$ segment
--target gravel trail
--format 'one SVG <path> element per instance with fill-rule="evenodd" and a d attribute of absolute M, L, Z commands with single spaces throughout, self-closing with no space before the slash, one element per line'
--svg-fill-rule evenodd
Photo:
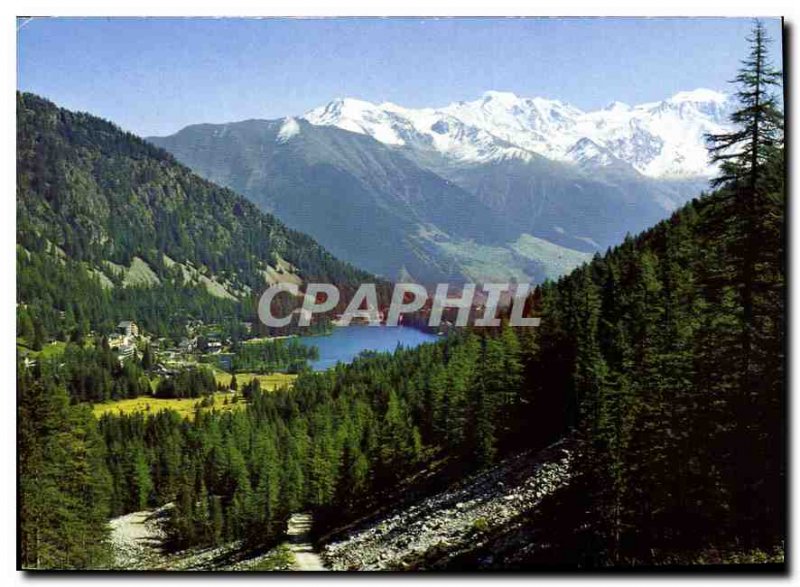
<path fill-rule="evenodd" d="M 287 527 L 287 532 L 290 542 L 290 549 L 295 558 L 295 565 L 294 570 L 301 571 L 323 571 L 327 570 L 320 557 L 314 549 L 308 538 L 309 532 L 313 523 L 313 519 L 311 515 L 306 513 L 295 513 L 290 517 Z"/>

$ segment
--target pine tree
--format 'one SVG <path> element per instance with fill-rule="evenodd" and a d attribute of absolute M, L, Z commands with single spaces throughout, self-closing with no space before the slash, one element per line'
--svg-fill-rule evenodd
<path fill-rule="evenodd" d="M 153 487 L 147 460 L 141 447 L 137 447 L 134 451 L 133 457 L 128 457 L 132 467 L 130 481 L 134 499 L 132 506 L 134 510 L 142 510 L 147 507 Z"/>
<path fill-rule="evenodd" d="M 767 47 L 770 41 L 761 22 L 756 21 L 749 41 L 751 45 L 750 53 L 735 80 L 739 87 L 736 97 L 741 107 L 731 115 L 731 121 L 737 128 L 734 132 L 708 136 L 712 161 L 720 163 L 721 173 L 713 182 L 721 187 L 735 208 L 735 213 L 728 217 L 738 223 L 733 228 L 732 251 L 739 257 L 742 285 L 740 294 L 742 309 L 742 385 L 746 390 L 750 385 L 754 319 L 754 291 L 757 279 L 756 268 L 763 230 L 764 214 L 773 206 L 769 194 L 767 166 L 776 149 L 782 148 L 783 116 L 771 88 L 780 85 L 781 73 L 773 68 L 768 58 Z"/>
<path fill-rule="evenodd" d="M 729 506 L 742 513 L 740 522 L 744 528 L 769 527 L 776 531 L 777 508 L 768 505 L 769 517 L 764 519 L 765 509 L 755 505 L 781 502 L 782 446 L 778 440 L 782 435 L 781 397 L 783 392 L 784 282 L 783 115 L 773 89 L 781 84 L 781 73 L 771 65 L 768 53 L 769 38 L 762 23 L 756 20 L 750 39 L 750 52 L 735 80 L 740 107 L 731 115 L 736 131 L 709 137 L 712 159 L 720 163 L 722 172 L 716 182 L 720 190 L 704 206 L 704 227 L 712 237 L 719 238 L 723 251 L 714 270 L 704 284 L 710 294 L 728 305 L 729 325 L 736 329 L 737 351 L 720 358 L 730 374 L 726 387 L 715 386 L 733 424 L 718 440 L 718 452 L 725 453 L 719 465 L 727 479 L 722 482 L 735 488 Z M 754 481 L 754 473 L 767 466 L 769 482 Z M 718 311 L 711 305 L 708 310 L 713 314 Z"/>
<path fill-rule="evenodd" d="M 106 523 L 109 513 L 111 490 L 111 480 L 104 462 L 104 450 L 90 409 L 86 406 L 71 406 L 65 389 L 48 381 L 35 381 L 20 364 L 18 368 L 19 410 L 20 538 L 21 561 L 24 568 L 80 569 L 101 567 L 108 562 L 107 537 L 108 531 Z"/>
<path fill-rule="evenodd" d="M 224 521 L 223 510 L 220 497 L 213 495 L 209 495 L 210 527 L 210 542 L 213 547 L 221 544 L 224 530 Z"/>
<path fill-rule="evenodd" d="M 152 369 L 154 365 L 154 358 L 152 349 L 149 343 L 145 347 L 142 355 L 141 364 L 142 368 L 148 371 Z"/>

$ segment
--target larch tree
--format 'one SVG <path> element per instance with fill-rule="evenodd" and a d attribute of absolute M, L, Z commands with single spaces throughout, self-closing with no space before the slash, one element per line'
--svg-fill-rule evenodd
<path fill-rule="evenodd" d="M 742 387 L 749 388 L 751 381 L 752 346 L 754 339 L 754 291 L 757 287 L 757 270 L 767 208 L 771 207 L 768 163 L 783 146 L 783 116 L 774 89 L 781 84 L 781 72 L 772 66 L 767 51 L 770 40 L 762 23 L 756 19 L 749 41 L 750 52 L 733 82 L 739 87 L 735 95 L 740 107 L 729 117 L 735 128 L 732 132 L 707 136 L 712 162 L 720 164 L 720 174 L 712 183 L 728 195 L 728 200 L 735 208 L 735 214 L 727 214 L 730 219 L 739 220 L 738 225 L 733 227 L 734 235 L 733 249 L 740 262 L 742 321 Z"/>

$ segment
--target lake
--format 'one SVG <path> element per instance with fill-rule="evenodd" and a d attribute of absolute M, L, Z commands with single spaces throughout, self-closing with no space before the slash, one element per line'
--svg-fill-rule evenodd
<path fill-rule="evenodd" d="M 336 327 L 330 335 L 318 336 L 306 336 L 295 339 L 307 346 L 316 346 L 319 350 L 319 359 L 315 361 L 310 361 L 310 366 L 316 371 L 321 371 L 335 366 L 337 362 L 349 363 L 363 351 L 368 350 L 379 352 L 393 352 L 399 344 L 406 348 L 412 348 L 427 342 L 431 342 L 441 339 L 436 335 L 427 333 L 414 328 L 401 326 L 395 327 L 359 325 L 353 325 L 345 327 Z"/>

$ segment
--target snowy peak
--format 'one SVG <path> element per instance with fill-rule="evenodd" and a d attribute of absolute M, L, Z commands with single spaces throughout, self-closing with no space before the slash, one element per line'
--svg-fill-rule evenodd
<path fill-rule="evenodd" d="M 713 103 L 722 104 L 727 102 L 727 97 L 725 94 L 712 90 L 703 88 L 699 88 L 694 90 L 679 92 L 670 98 L 669 101 L 675 103 L 687 102 L 700 103 Z"/>
<path fill-rule="evenodd" d="M 304 118 L 314 125 L 333 126 L 372 137 L 385 144 L 401 148 L 434 152 L 458 163 L 478 163 L 509 158 L 529 159 L 537 154 L 553 160 L 587 166 L 628 165 L 642 174 L 653 177 L 688 177 L 713 175 L 716 171 L 708 162 L 704 134 L 728 131 L 729 100 L 726 95 L 713 90 L 701 88 L 677 93 L 664 100 L 631 106 L 621 102 L 613 102 L 600 110 L 585 112 L 564 102 L 540 97 L 524 98 L 507 91 L 487 91 L 477 100 L 456 102 L 441 108 L 411 109 L 387 102 L 379 105 L 352 98 L 338 99 L 307 113 Z"/>
<path fill-rule="evenodd" d="M 603 110 L 607 112 L 618 113 L 628 112 L 631 110 L 631 106 L 623 102 L 617 101 L 613 101 L 606 106 Z"/>
<path fill-rule="evenodd" d="M 589 167 L 606 167 L 616 163 L 622 163 L 622 161 L 613 155 L 610 150 L 599 145 L 590 139 L 585 137 L 578 140 L 566 153 L 568 159 L 582 166 Z"/>
<path fill-rule="evenodd" d="M 322 126 L 335 126 L 355 133 L 368 135 L 383 143 L 391 145 L 403 145 L 404 141 L 393 128 L 395 119 L 389 110 L 368 102 L 351 98 L 336 99 L 323 107 L 317 108 L 307 113 L 304 118 L 312 124 Z"/>
<path fill-rule="evenodd" d="M 511 92 L 495 91 L 491 90 L 484 93 L 482 97 L 482 102 L 485 104 L 491 102 L 508 105 L 512 105 L 516 103 L 521 99 Z"/>
<path fill-rule="evenodd" d="M 575 118 L 583 114 L 580 110 L 556 100 L 537 98 L 524 99 L 507 92 L 487 92 L 481 100 L 470 102 L 461 102 L 445 107 L 441 111 L 472 125 L 477 126 L 505 140 L 526 148 L 534 145 L 538 140 L 530 135 L 556 133 L 572 126 Z"/>
<path fill-rule="evenodd" d="M 284 120 L 279 130 L 276 138 L 276 142 L 281 143 L 286 143 L 293 137 L 300 133 L 300 128 L 299 124 L 295 118 L 289 117 Z"/>

